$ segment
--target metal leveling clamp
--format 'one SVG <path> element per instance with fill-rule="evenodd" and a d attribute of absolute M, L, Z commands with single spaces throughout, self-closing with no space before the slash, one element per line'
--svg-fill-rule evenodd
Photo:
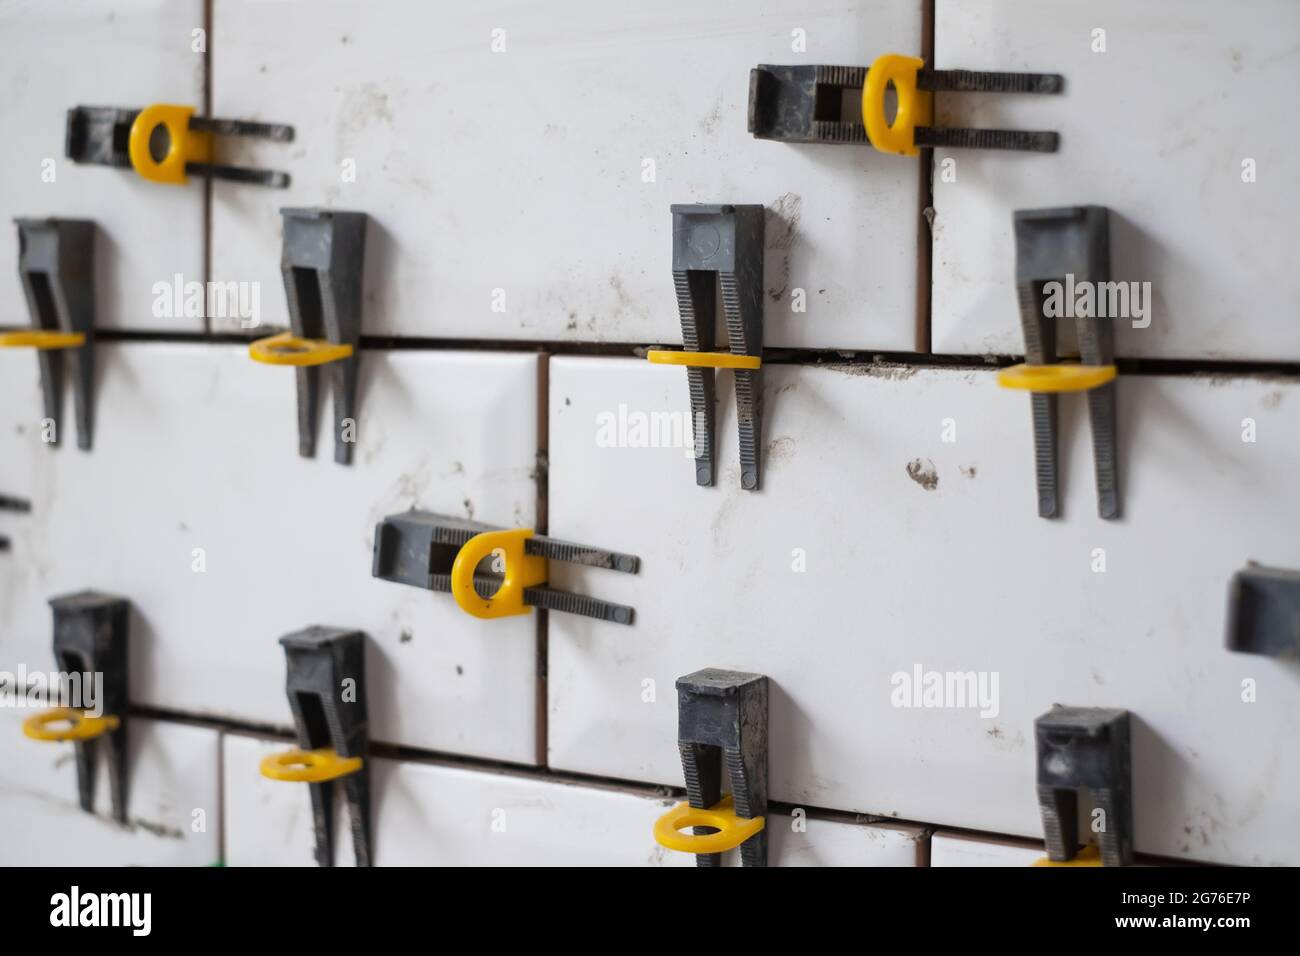
<path fill-rule="evenodd" d="M 349 811 L 356 864 L 367 868 L 372 862 L 370 815 L 370 775 L 364 756 L 368 742 L 368 716 L 364 667 L 365 636 L 361 631 L 315 626 L 281 637 L 286 659 L 286 689 L 301 748 L 268 756 L 261 762 L 261 773 L 270 779 L 308 783 L 313 813 L 316 861 L 322 868 L 334 865 L 333 802 L 335 781 L 341 779 Z"/>
<path fill-rule="evenodd" d="M 282 208 L 284 225 L 281 265 L 291 323 L 291 331 L 253 341 L 249 347 L 250 358 L 264 364 L 294 367 L 296 372 L 299 455 L 314 458 L 318 420 L 317 413 L 321 366 L 328 366 L 332 389 L 335 445 L 334 457 L 337 464 L 350 464 L 356 439 L 357 397 L 361 339 L 364 262 L 368 215 L 357 212 Z"/>
<path fill-rule="evenodd" d="M 646 356 L 651 363 L 686 367 L 692 416 L 697 486 L 713 486 L 715 479 L 715 369 L 734 369 L 742 487 L 751 491 L 760 487 L 761 402 L 762 395 L 764 208 L 760 205 L 673 205 L 673 274 L 683 336 L 683 351 L 651 349 Z M 729 351 L 714 351 L 718 295 L 719 291 L 729 339 Z"/>
<path fill-rule="evenodd" d="M 127 791 L 128 633 L 129 601 L 89 590 L 50 599 L 54 620 L 54 656 L 69 690 L 79 684 L 81 706 L 57 707 L 29 717 L 23 725 L 24 735 L 35 740 L 74 743 L 80 807 L 86 812 L 94 813 L 95 769 L 95 740 L 107 736 L 110 790 L 113 818 L 120 823 L 127 823 Z M 87 682 L 95 682 L 93 707 L 86 707 L 89 696 Z"/>
<path fill-rule="evenodd" d="M 529 529 L 503 529 L 472 521 L 416 510 L 386 517 L 375 529 L 372 576 L 389 581 L 452 594 L 460 608 L 474 617 L 489 619 L 529 613 L 532 607 L 581 615 L 613 623 L 632 624 L 635 612 L 631 607 L 554 589 L 546 585 L 551 560 L 635 574 L 640 566 L 636 556 L 539 536 Z"/>
<path fill-rule="evenodd" d="M 1114 339 L 1113 318 L 1099 315 L 1097 291 L 1110 282 L 1109 217 L 1106 207 L 1088 206 L 1016 211 L 1015 218 L 1017 295 L 1025 345 L 1026 363 L 998 371 L 998 382 L 1002 387 L 1031 392 L 1039 517 L 1050 518 L 1059 515 L 1057 397 L 1058 393 L 1086 391 L 1091 424 L 1099 516 L 1106 520 L 1120 517 Z M 1056 358 L 1056 323 L 1073 313 L 1082 363 L 1062 363 Z M 1083 308 L 1076 308 L 1075 288 L 1092 288 L 1092 298 L 1080 297 Z M 1061 315 L 1048 306 L 1053 300 L 1065 308 Z"/>
<path fill-rule="evenodd" d="M 62 427 L 63 351 L 69 352 L 73 366 L 73 389 L 78 448 L 91 449 L 94 414 L 94 223 L 85 219 L 16 219 L 19 235 L 19 270 L 30 317 L 29 329 L 0 329 L 0 348 L 34 348 L 38 354 L 45 416 L 54 431 L 44 436 L 48 444 L 57 444 Z"/>
<path fill-rule="evenodd" d="M 943 147 L 1055 152 L 1059 141 L 1057 132 L 933 127 L 933 93 L 941 92 L 1020 93 L 1061 93 L 1065 83 L 1059 74 L 927 69 L 922 58 L 887 53 L 877 58 L 870 67 L 815 65 L 785 66 L 761 65 L 751 70 L 747 127 L 754 137 L 790 143 L 869 144 L 883 153 L 916 156 L 923 147 Z M 891 88 L 896 93 L 896 109 L 892 123 L 887 114 L 887 93 Z M 845 117 L 844 102 L 854 102 L 854 107 Z"/>
<path fill-rule="evenodd" d="M 768 842 L 765 830 L 768 796 L 768 677 L 756 674 L 709 668 L 678 678 L 678 742 L 689 799 L 659 818 L 653 831 L 657 842 L 668 849 L 696 853 L 697 867 L 721 867 L 723 852 L 739 846 L 743 867 L 765 867 L 768 863 Z M 725 797 L 721 794 L 724 774 L 731 790 Z M 687 826 L 693 829 L 692 835 L 682 832 Z"/>
<path fill-rule="evenodd" d="M 1059 705 L 1035 720 L 1037 764 L 1037 794 L 1050 863 L 1067 863 L 1081 856 L 1078 839 L 1078 799 L 1081 792 L 1091 798 L 1091 818 L 1098 845 L 1101 866 L 1131 865 L 1134 853 L 1130 729 L 1130 712 L 1120 709 L 1064 707 Z"/>
<path fill-rule="evenodd" d="M 140 109 L 76 106 L 67 112 L 65 155 L 75 163 L 134 169 L 144 179 L 159 183 L 186 184 L 189 175 L 282 188 L 289 186 L 289 175 L 283 172 L 225 165 L 213 163 L 214 136 L 223 135 L 260 138 L 287 144 L 294 139 L 293 126 L 196 116 L 194 107 L 170 104 L 154 104 Z"/>

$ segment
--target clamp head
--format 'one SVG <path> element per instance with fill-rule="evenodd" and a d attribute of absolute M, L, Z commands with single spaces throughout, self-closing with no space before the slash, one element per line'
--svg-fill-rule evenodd
<path fill-rule="evenodd" d="M 140 110 L 78 106 L 67 110 L 65 129 L 65 156 L 76 164 L 92 164 L 131 169 L 129 146 L 131 128 Z"/>
<path fill-rule="evenodd" d="M 79 448 L 89 451 L 92 441 L 94 390 L 94 329 L 95 307 L 94 272 L 94 222 L 87 220 L 22 218 L 15 220 L 19 233 L 19 269 L 30 316 L 31 329 L 0 332 L 0 347 L 30 347 L 38 350 L 45 417 L 53 426 L 49 444 L 57 444 L 62 423 L 63 373 L 63 350 L 68 350 L 73 369 L 73 389 Z"/>
<path fill-rule="evenodd" d="M 365 688 L 365 636 L 363 632 L 333 627 L 314 626 L 280 637 L 286 660 L 286 691 L 297 718 L 300 740 L 307 750 L 330 745 L 344 757 L 362 756 L 368 740 L 368 721 Z"/>
<path fill-rule="evenodd" d="M 80 804 L 84 811 L 94 813 L 95 739 L 106 736 L 113 818 L 120 823 L 127 822 L 127 712 L 129 704 L 128 634 L 130 605 L 126 599 L 93 591 L 83 591 L 50 599 L 54 622 L 53 652 L 59 669 L 64 675 L 80 675 L 81 700 L 69 708 L 59 708 L 33 717 L 24 724 L 24 733 L 32 739 L 74 742 Z M 95 701 L 89 700 L 88 683 L 93 689 Z M 87 713 L 87 705 L 92 705 L 95 713 Z"/>
<path fill-rule="evenodd" d="M 1286 660 L 1300 659 L 1300 571 L 1266 567 L 1252 563 L 1235 574 L 1230 585 L 1226 643 L 1229 650 L 1263 655 Z"/>
<path fill-rule="evenodd" d="M 757 138 L 792 143 L 847 143 L 864 144 L 868 142 L 859 109 L 844 111 L 844 102 L 863 88 L 867 70 L 862 67 L 819 65 L 782 66 L 763 64 L 751 70 L 748 107 L 748 131 Z"/>
<path fill-rule="evenodd" d="M 1049 858 L 1057 863 L 1073 859 L 1078 852 L 1078 795 L 1083 791 L 1091 800 L 1090 812 L 1104 866 L 1128 865 L 1133 860 L 1133 831 L 1130 714 L 1122 709 L 1064 707 L 1059 705 L 1035 720 L 1038 797 Z"/>
<path fill-rule="evenodd" d="M 1105 281 L 1110 278 L 1109 211 L 1106 206 L 1082 206 L 1016 210 L 1014 215 L 1016 282 L 1043 282 L 1073 275 L 1076 280 Z"/>
<path fill-rule="evenodd" d="M 761 205 L 701 204 L 673 204 L 670 208 L 673 219 L 673 271 L 689 270 L 752 274 L 756 267 L 761 277 L 761 265 L 764 210 Z"/>
<path fill-rule="evenodd" d="M 103 716 L 125 719 L 129 703 L 128 684 L 128 632 L 130 603 L 124 598 L 88 590 L 49 599 L 54 621 L 53 651 L 60 669 L 67 673 L 89 673 L 102 676 L 100 691 Z"/>

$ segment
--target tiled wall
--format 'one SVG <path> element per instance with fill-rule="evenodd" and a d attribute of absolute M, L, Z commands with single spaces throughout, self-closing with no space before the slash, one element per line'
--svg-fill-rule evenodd
<path fill-rule="evenodd" d="M 1300 7 L 1270 0 L 1246 17 L 1220 0 L 1035 4 L 1029 0 L 661 1 L 648 5 L 201 0 L 0 2 L 0 104 L 13 135 L 0 150 L 0 217 L 69 215 L 97 221 L 97 421 L 93 451 L 43 442 L 38 370 L 30 354 L 0 349 L 0 495 L 31 502 L 0 517 L 0 671 L 52 669 L 49 597 L 90 587 L 131 600 L 129 822 L 112 822 L 103 767 L 94 815 L 78 810 L 71 748 L 22 738 L 22 709 L 0 709 L 0 863 L 311 865 L 313 840 L 307 788 L 262 778 L 258 763 L 291 739 L 280 635 L 317 623 L 365 631 L 376 864 L 692 865 L 654 842 L 652 824 L 680 795 L 675 678 L 709 665 L 769 676 L 772 865 L 1021 866 L 1042 857 L 1032 721 L 1056 702 L 1131 710 L 1136 850 L 1154 859 L 1300 865 L 1298 673 L 1294 663 L 1227 652 L 1222 635 L 1229 578 L 1248 561 L 1299 568 L 1300 338 L 1296 331 L 1296 126 L 1265 121 L 1300 78 Z M 1081 398 L 1061 403 L 1063 517 L 1037 518 L 1028 398 L 996 387 L 994 368 L 1023 351 L 1014 290 L 1013 209 L 1088 203 L 1109 205 L 1115 278 L 1152 282 L 1151 326 L 1118 328 L 1121 520 L 1098 519 L 1089 426 Z M 933 184 L 916 161 L 856 147 L 759 142 L 744 129 L 749 69 L 759 63 L 869 64 L 879 53 L 932 50 L 938 66 L 1062 72 L 1062 96 L 940 96 L 940 123 L 1060 130 L 1055 156 L 936 149 Z M 684 373 L 644 362 L 643 347 L 682 341 L 670 272 L 671 202 L 757 203 L 766 206 L 763 490 L 741 490 L 731 373 L 719 373 L 717 486 L 697 488 L 689 450 L 636 429 L 689 415 Z M 245 339 L 287 322 L 280 266 L 281 206 L 362 210 L 369 214 L 357 445 L 350 467 L 333 463 L 329 405 L 323 406 L 316 459 L 298 457 L 293 374 L 248 361 Z M 636 607 L 632 628 L 560 613 L 486 621 L 463 615 L 450 597 L 371 578 L 374 524 L 411 506 L 637 554 L 638 575 L 552 563 L 551 585 Z M 166 186 L 63 159 L 63 113 L 74 104 L 132 106 L 188 102 L 222 117 L 293 124 L 294 143 L 226 143 L 222 160 L 290 171 L 288 191 L 225 183 Z M 260 325 L 160 310 L 154 285 L 175 278 L 260 283 Z M 897 707 L 892 678 L 916 669 L 997 674 L 993 710 Z M 0 326 L 22 323 L 16 232 L 1 228 Z M 351 864 L 351 835 L 339 801 L 336 862 Z"/>

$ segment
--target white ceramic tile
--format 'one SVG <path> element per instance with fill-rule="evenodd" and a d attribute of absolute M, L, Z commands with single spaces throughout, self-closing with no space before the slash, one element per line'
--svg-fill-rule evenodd
<path fill-rule="evenodd" d="M 991 371 L 877 369 L 873 375 L 791 365 L 767 368 L 764 488 L 757 493 L 741 491 L 730 380 L 720 390 L 718 487 L 698 488 L 682 448 L 609 447 L 601 416 L 624 416 L 627 442 L 637 439 L 635 415 L 689 412 L 682 371 L 624 359 L 556 358 L 550 374 L 550 521 L 569 536 L 638 554 L 643 562 L 635 579 L 572 567 L 556 575 L 556 585 L 636 606 L 636 623 L 629 633 L 561 614 L 550 617 L 548 687 L 552 767 L 679 786 L 674 680 L 705 665 L 766 673 L 771 689 L 771 794 L 777 800 L 1025 836 L 1041 834 L 1034 790 L 1033 720 L 1056 703 L 1129 708 L 1133 713 L 1137 848 L 1144 852 L 1239 863 L 1297 861 L 1297 821 L 1286 795 L 1300 780 L 1291 745 L 1300 721 L 1295 665 L 1224 650 L 1223 621 L 1229 578 L 1248 560 L 1300 568 L 1294 525 L 1300 387 L 1257 379 L 1122 377 L 1119 384 L 1122 521 L 1097 518 L 1088 425 L 1079 400 L 1062 402 L 1063 519 L 1037 518 L 1028 400 L 997 388 Z M 894 708 L 892 677 L 923 670 L 998 673 L 998 714 L 986 720 L 976 710 Z M 1246 678 L 1257 681 L 1257 703 L 1240 701 Z M 1246 417 L 1255 421 L 1257 442 L 1241 441 Z M 1105 549 L 1106 573 L 1093 573 L 1097 548 Z M 956 441 L 943 441 L 950 419 Z"/>
<path fill-rule="evenodd" d="M 293 123 L 298 134 L 292 146 L 251 143 L 238 157 L 292 173 L 292 187 L 275 195 L 224 184 L 215 189 L 213 214 L 214 278 L 279 283 L 280 206 L 318 205 L 366 211 L 375 218 L 369 240 L 366 327 L 370 333 L 444 337 L 681 342 L 671 275 L 671 203 L 759 203 L 769 207 L 766 268 L 766 345 L 909 349 L 914 345 L 919 170 L 914 162 L 884 156 L 866 147 L 792 146 L 752 139 L 746 128 L 749 70 L 760 63 L 866 64 L 880 52 L 920 48 L 920 3 L 728 0 L 708 4 L 671 0 L 640 8 L 583 0 L 536 6 L 505 1 L 436 6 L 414 0 L 362 6 L 345 0 L 270 3 L 216 0 L 213 106 L 217 114 Z M 266 322 L 285 323 L 283 296 L 262 305 Z M 807 312 L 791 311 L 794 288 L 806 290 Z M 794 30 L 806 31 L 807 53 L 791 52 Z M 505 53 L 491 52 L 496 29 L 504 30 Z M 505 290 L 505 312 L 493 312 L 495 289 Z M 654 161 L 654 182 L 643 182 L 644 161 Z"/>
<path fill-rule="evenodd" d="M 838 867 L 913 867 L 918 865 L 925 838 L 923 830 L 919 827 L 887 824 L 860 824 L 807 817 L 797 824 L 793 815 L 769 815 L 770 851 L 775 866 Z M 801 831 L 795 825 L 807 828 Z"/>
<path fill-rule="evenodd" d="M 372 789 L 375 863 L 390 866 L 451 865 L 501 865 L 694 866 L 694 857 L 661 849 L 652 837 L 653 822 L 677 801 L 619 790 L 424 763 L 375 759 Z M 227 862 L 233 865 L 314 865 L 310 803 L 306 787 L 261 778 L 257 768 L 263 756 L 288 747 L 286 743 L 229 735 L 225 736 L 225 794 Z M 819 819 L 803 820 L 805 829 L 796 833 L 786 817 L 770 817 L 772 866 L 915 866 L 920 835 L 918 828 L 862 825 Z M 336 865 L 353 865 L 352 842 L 342 805 L 336 815 Z"/>
<path fill-rule="evenodd" d="M 96 323 L 98 327 L 200 331 L 203 319 L 154 315 L 154 284 L 182 274 L 188 282 L 203 280 L 203 191 L 198 181 L 179 187 L 146 182 L 131 170 L 73 163 L 64 156 L 66 111 L 75 106 L 106 106 L 137 109 L 158 102 L 203 105 L 203 56 L 192 50 L 192 30 L 203 28 L 202 0 L 114 0 L 90 4 L 67 0 L 5 0 L 0 3 L 0 86 L 5 100 L 5 148 L 0 153 L 0 325 L 28 325 L 29 317 L 17 270 L 18 238 L 12 218 L 57 216 L 96 220 Z M 46 160 L 53 160 L 54 181 L 48 181 Z"/>
<path fill-rule="evenodd" d="M 480 622 L 460 612 L 450 597 L 371 578 L 372 529 L 383 516 L 414 506 L 506 525 L 529 525 L 534 521 L 538 360 L 529 354 L 365 351 L 362 355 L 357 449 L 352 467 L 334 464 L 331 407 L 324 405 L 316 459 L 298 457 L 293 374 L 248 360 L 246 347 L 138 343 L 103 348 L 96 447 L 90 454 L 40 444 L 34 364 L 20 360 L 0 382 L 0 489 L 32 500 L 30 515 L 0 514 L 0 533 L 12 537 L 12 552 L 0 555 L 0 649 L 12 656 L 44 659 L 51 641 L 50 595 L 92 587 L 131 599 L 132 700 L 165 708 L 289 726 L 280 635 L 317 623 L 358 628 L 368 633 L 371 733 L 378 740 L 524 762 L 534 760 L 537 651 L 532 617 Z M 195 549 L 203 549 L 206 571 L 195 574 Z"/>
<path fill-rule="evenodd" d="M 973 837 L 953 833 L 937 832 L 930 837 L 930 866 L 935 867 L 1011 867 L 1030 866 L 1045 856 L 1045 850 L 1041 843 L 1035 846 L 1026 843 Z"/>
<path fill-rule="evenodd" d="M 128 771 L 127 825 L 112 820 L 107 763 L 102 742 L 97 745 L 99 760 L 96 776 L 95 813 L 80 810 L 72 743 L 35 742 L 21 735 L 21 723 L 33 710 L 5 707 L 0 714 L 0 866 L 196 866 L 213 864 L 219 860 L 219 734 L 214 730 L 137 718 L 128 720 Z M 53 667 L 53 657 L 32 664 L 47 672 Z M 12 664 L 6 661 L 0 667 L 12 673 Z"/>
<path fill-rule="evenodd" d="M 1063 95 L 950 95 L 938 97 L 941 124 L 1059 130 L 1060 152 L 1050 155 L 970 150 L 935 150 L 933 272 L 933 349 L 943 352 L 1021 354 L 1024 350 L 1015 301 L 1013 210 L 1092 203 L 1111 207 L 1112 272 L 1116 280 L 1150 282 L 1153 299 L 1149 328 L 1119 320 L 1116 330 L 1119 355 L 1295 361 L 1300 343 L 1292 317 L 1300 290 L 1293 225 L 1300 215 L 1300 199 L 1293 187 L 1300 132 L 1289 120 L 1291 95 L 1300 80 L 1300 7 L 1290 0 L 1265 0 L 1245 6 L 1210 0 L 1160 0 L 1138 4 L 1117 0 L 1047 4 L 1026 0 L 937 0 L 935 65 L 944 68 L 1060 72 L 1067 83 Z M 1254 160 L 1256 180 L 1243 183 L 1243 161 Z M 955 182 L 940 174 L 947 159 L 955 160 Z M 1105 52 L 1094 52 L 1096 30 L 1104 30 Z"/>

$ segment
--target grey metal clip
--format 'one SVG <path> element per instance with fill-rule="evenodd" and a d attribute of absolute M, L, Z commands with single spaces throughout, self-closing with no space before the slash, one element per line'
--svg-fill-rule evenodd
<path fill-rule="evenodd" d="M 133 168 L 129 147 L 132 128 L 142 110 L 121 108 L 77 106 L 67 111 L 65 135 L 65 155 L 76 164 L 91 164 L 122 168 Z M 288 125 L 236 120 L 227 120 L 191 115 L 186 125 L 190 132 L 266 139 L 281 143 L 293 142 L 294 128 Z M 290 176 L 286 172 L 191 161 L 184 164 L 185 173 L 229 181 L 284 188 L 290 184 Z M 164 154 L 173 146 L 168 139 L 158 140 L 158 152 Z M 150 132 L 150 147 L 152 152 L 158 131 L 164 128 L 160 125 Z"/>
<path fill-rule="evenodd" d="M 1130 716 L 1128 710 L 1056 706 L 1035 720 L 1037 767 L 1037 793 L 1049 860 L 1065 863 L 1078 853 L 1078 793 L 1084 791 L 1090 796 L 1096 816 L 1100 855 L 1104 866 L 1130 865 L 1134 854 L 1130 728 Z"/>
<path fill-rule="evenodd" d="M 372 577 L 444 593 L 452 593 L 451 572 L 461 548 L 478 534 L 503 529 L 482 523 L 413 509 L 407 512 L 386 517 L 376 527 L 373 548 Z M 524 555 L 634 574 L 640 569 L 638 557 L 534 534 L 524 541 Z M 577 614 L 613 623 L 632 624 L 635 612 L 631 607 L 554 589 L 543 583 L 523 587 L 523 603 L 528 606 Z M 479 596 L 488 600 L 501 588 L 503 568 L 476 567 L 473 587 Z"/>
<path fill-rule="evenodd" d="M 332 387 L 336 463 L 351 464 L 355 441 L 357 392 L 362 318 L 365 245 L 368 216 L 364 213 L 305 208 L 285 208 L 281 266 L 293 335 L 301 339 L 323 339 L 331 344 L 350 346 L 349 356 L 327 362 Z M 314 457 L 318 418 L 320 365 L 296 367 L 299 447 L 301 457 Z"/>
<path fill-rule="evenodd" d="M 768 800 L 768 748 L 769 736 L 768 677 L 757 674 L 708 668 L 680 677 L 676 683 L 678 695 L 678 742 L 690 807 L 709 810 L 722 799 L 722 777 L 725 766 L 736 815 L 747 820 L 766 816 Z M 742 866 L 763 868 L 769 863 L 766 827 L 740 844 Z M 696 854 L 698 867 L 720 867 L 722 854 Z"/>
<path fill-rule="evenodd" d="M 78 448 L 91 449 L 94 417 L 94 225 L 93 221 L 54 218 L 40 219 L 15 219 L 19 234 L 19 272 L 27 302 L 32 331 L 80 336 L 80 345 L 37 345 L 45 418 L 54 425 L 53 433 L 47 436 L 47 444 L 57 444 L 62 430 L 63 352 L 70 352 L 73 365 L 73 392 Z"/>
<path fill-rule="evenodd" d="M 129 603 L 126 599 L 90 590 L 52 598 L 49 602 L 53 610 L 54 631 L 53 648 L 58 668 L 68 678 L 79 674 L 83 708 L 87 697 L 86 681 L 94 681 L 101 716 L 115 719 L 118 725 L 106 733 L 113 819 L 120 823 L 127 823 L 128 736 L 127 732 Z M 94 813 L 96 738 L 74 741 L 79 800 L 83 812 Z"/>
<path fill-rule="evenodd" d="M 341 758 L 362 757 L 361 767 L 336 780 L 308 784 L 313 812 L 316 862 L 323 867 L 334 865 L 333 801 L 335 784 L 341 781 L 348 807 L 357 866 L 372 866 L 372 847 L 370 817 L 370 780 L 368 758 L 368 716 L 365 675 L 365 636 L 361 631 L 315 626 L 279 638 L 286 656 L 286 689 L 300 744 L 305 751 L 332 748 Z"/>
<path fill-rule="evenodd" d="M 782 66 L 762 64 L 751 70 L 748 109 L 748 131 L 757 138 L 789 143 L 866 144 L 870 143 L 862 120 L 861 94 L 869 71 L 866 67 L 823 65 Z M 969 92 L 1060 93 L 1064 86 L 1063 76 L 1053 74 L 919 69 L 916 89 L 928 92 Z M 1055 152 L 1060 138 L 1056 132 L 915 126 L 913 140 L 917 147 L 950 147 Z"/>
<path fill-rule="evenodd" d="M 1251 563 L 1234 575 L 1230 587 L 1225 644 L 1229 650 L 1291 660 L 1300 659 L 1300 571 L 1275 568 Z"/>
<path fill-rule="evenodd" d="M 1106 206 L 1082 206 L 1015 211 L 1017 297 L 1028 366 L 1056 364 L 1056 316 L 1047 316 L 1048 283 L 1058 283 L 1062 301 L 1073 311 L 1072 289 L 1089 282 L 1096 291 L 1110 281 L 1109 218 Z M 1116 391 L 1114 380 L 1087 390 L 1087 399 L 1091 425 L 1099 515 L 1104 519 L 1117 519 L 1121 512 L 1119 496 Z M 1031 394 L 1039 516 L 1047 518 L 1059 515 L 1056 394 L 1037 392 Z M 1115 359 L 1112 317 L 1097 316 L 1095 304 L 1088 314 L 1074 316 L 1082 364 L 1089 366 L 1113 366 Z"/>
<path fill-rule="evenodd" d="M 763 346 L 764 209 L 760 204 L 736 205 L 673 204 L 673 276 L 686 353 L 713 352 L 719 291 L 732 355 L 756 358 L 755 367 L 734 369 L 742 488 L 755 491 L 760 487 L 762 403 L 761 359 Z M 696 480 L 698 486 L 712 486 L 715 481 L 715 370 L 705 359 L 700 365 L 686 367 L 693 427 Z"/>

